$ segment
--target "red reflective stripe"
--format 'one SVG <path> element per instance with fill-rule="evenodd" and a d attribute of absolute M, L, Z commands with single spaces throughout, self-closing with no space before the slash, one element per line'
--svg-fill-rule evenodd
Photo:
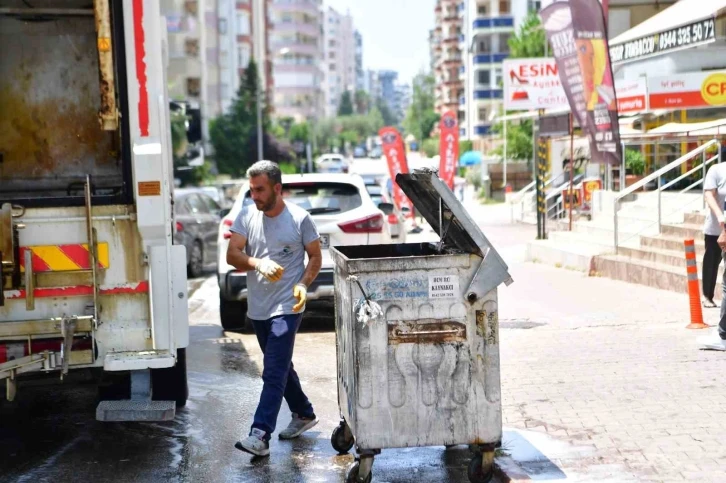
<path fill-rule="evenodd" d="M 34 297 L 39 298 L 60 297 L 85 296 L 93 294 L 93 289 L 91 285 L 44 288 L 36 288 L 34 291 Z M 98 291 L 100 295 L 137 294 L 149 293 L 149 287 L 148 281 L 142 281 L 135 285 L 102 288 Z M 26 298 L 27 293 L 25 289 L 14 292 L 8 292 L 5 298 L 12 299 L 21 299 Z"/>
<path fill-rule="evenodd" d="M 149 137 L 149 109 L 146 68 L 145 55 L 145 34 L 143 24 L 143 17 L 144 13 L 143 6 L 143 0 L 133 0 L 134 45 L 135 49 L 135 59 L 136 75 L 139 86 L 139 98 L 138 105 L 139 127 L 141 137 Z"/>
<path fill-rule="evenodd" d="M 31 261 L 32 259 L 32 267 L 34 272 L 46 272 L 51 271 L 49 265 L 41 258 L 34 253 L 30 252 L 32 253 Z M 25 268 L 25 252 L 29 249 L 26 247 L 20 247 L 20 264 L 24 271 Z"/>

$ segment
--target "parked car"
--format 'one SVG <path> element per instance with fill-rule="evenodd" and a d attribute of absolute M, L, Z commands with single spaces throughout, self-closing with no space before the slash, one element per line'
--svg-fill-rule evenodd
<path fill-rule="evenodd" d="M 328 249 L 332 246 L 388 244 L 392 241 L 388 225 L 382 209 L 388 210 L 391 206 L 383 204 L 379 208 L 368 193 L 361 177 L 347 174 L 317 174 L 282 175 L 283 195 L 286 201 L 303 207 L 310 212 L 320 234 L 323 258 L 321 271 L 308 290 L 308 304 L 322 303 L 331 306 L 334 300 L 333 262 Z M 246 318 L 247 304 L 247 274 L 236 270 L 226 262 L 226 254 L 231 234 L 229 230 L 244 205 L 256 209 L 250 197 L 249 186 L 245 185 L 230 211 L 219 226 L 218 243 L 220 248 L 218 258 L 218 279 L 220 290 L 220 310 L 221 322 L 224 329 L 252 330 Z"/>
<path fill-rule="evenodd" d="M 380 177 L 376 176 L 367 175 L 362 177 L 367 191 L 376 205 L 381 206 L 387 204 L 391 205 L 389 208 L 383 209 L 391 236 L 395 243 L 406 243 L 406 235 L 405 218 L 403 214 L 393 203 L 391 198 L 386 195 L 384 188 L 379 181 Z"/>
<path fill-rule="evenodd" d="M 348 164 L 343 156 L 339 154 L 325 154 L 320 156 L 316 162 L 316 169 L 318 173 L 347 173 L 349 168 Z"/>
<path fill-rule="evenodd" d="M 187 253 L 187 268 L 189 277 L 198 277 L 202 275 L 205 268 L 213 265 L 217 259 L 218 249 L 218 229 L 221 219 L 221 208 L 211 197 L 196 189 L 175 189 L 174 194 L 174 207 L 175 223 L 174 244 L 185 245 Z"/>

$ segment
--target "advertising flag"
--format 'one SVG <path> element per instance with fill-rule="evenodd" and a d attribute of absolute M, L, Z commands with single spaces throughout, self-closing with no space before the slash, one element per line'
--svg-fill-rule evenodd
<path fill-rule="evenodd" d="M 409 213 L 413 214 L 413 205 L 395 181 L 396 175 L 400 173 L 404 174 L 408 174 L 408 167 L 403 140 L 399 132 L 394 127 L 384 127 L 379 132 L 382 142 L 382 149 L 387 160 L 395 205 L 400 209 L 409 208 Z"/>
<path fill-rule="evenodd" d="M 442 116 L 440 122 L 440 156 L 439 177 L 453 190 L 455 174 L 458 162 L 458 153 L 459 131 L 457 115 L 454 111 L 446 111 Z"/>
<path fill-rule="evenodd" d="M 561 81 L 573 113 L 590 142 L 591 163 L 599 163 L 620 164 L 622 157 L 614 80 L 609 55 L 603 10 L 599 0 L 571 0 L 556 2 L 543 9 L 540 14 L 547 37 L 552 47 Z"/>

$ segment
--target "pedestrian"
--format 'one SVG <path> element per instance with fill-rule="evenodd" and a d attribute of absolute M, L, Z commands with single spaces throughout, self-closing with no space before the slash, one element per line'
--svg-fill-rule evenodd
<path fill-rule="evenodd" d="M 233 224 L 227 257 L 227 262 L 239 270 L 247 272 L 248 308 L 247 316 L 252 323 L 263 355 L 263 388 L 249 435 L 235 444 L 236 448 L 258 456 L 269 456 L 269 439 L 275 430 L 278 414 L 284 397 L 292 413 L 292 421 L 279 435 L 279 439 L 293 439 L 316 425 L 318 421 L 312 405 L 303 391 L 292 361 L 295 337 L 300 325 L 307 298 L 307 289 L 318 275 L 322 261 L 320 238 L 317 229 L 308 212 L 295 204 L 284 202 L 282 194 L 282 175 L 278 165 L 269 161 L 258 161 L 247 170 L 251 198 L 254 203 L 243 207 Z M 309 263 L 304 263 L 306 253 Z"/>
<path fill-rule="evenodd" d="M 718 268 L 723 256 L 722 250 L 719 246 L 718 239 L 724 230 L 724 204 L 726 200 L 726 163 L 720 163 L 712 166 L 708 171 L 704 183 L 704 196 L 708 208 L 704 225 L 704 236 L 705 250 L 702 262 L 702 303 L 704 307 L 715 308 L 717 306 L 713 299 L 716 285 Z"/>

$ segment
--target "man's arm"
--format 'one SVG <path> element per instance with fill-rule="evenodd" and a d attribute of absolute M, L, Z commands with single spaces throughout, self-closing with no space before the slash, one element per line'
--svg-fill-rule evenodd
<path fill-rule="evenodd" d="M 259 262 L 259 260 L 246 254 L 244 250 L 246 246 L 247 238 L 244 236 L 233 232 L 230 239 L 226 258 L 228 264 L 241 271 L 247 272 L 248 271 L 254 270 Z"/>
<path fill-rule="evenodd" d="M 707 189 L 704 194 L 706 203 L 709 207 L 716 218 L 719 224 L 723 225 L 724 221 L 724 216 L 723 207 L 719 207 L 717 199 L 716 189 Z"/>
<path fill-rule="evenodd" d="M 322 257 L 320 239 L 318 238 L 304 246 L 309 259 L 303 275 L 299 283 L 301 283 L 308 287 L 310 286 L 317 276 L 320 270 L 322 263 Z"/>

